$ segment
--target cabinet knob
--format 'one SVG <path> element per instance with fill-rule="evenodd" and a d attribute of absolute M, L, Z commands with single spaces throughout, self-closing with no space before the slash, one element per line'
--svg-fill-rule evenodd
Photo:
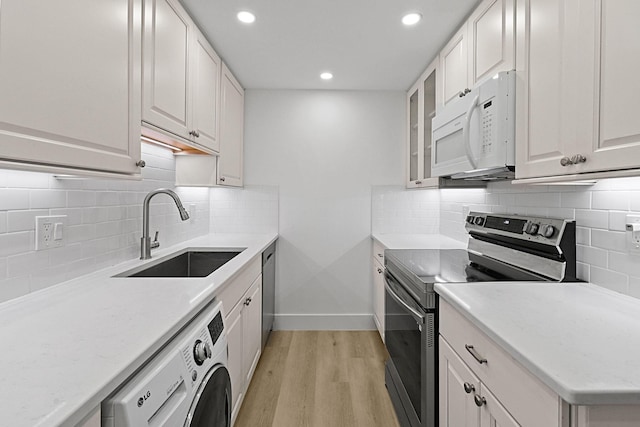
<path fill-rule="evenodd" d="M 221 176 L 220 179 L 221 182 L 225 182 L 225 177 L 223 176 Z"/>
<path fill-rule="evenodd" d="M 144 168 L 146 166 L 146 162 L 144 160 L 140 160 L 136 162 L 136 166 L 141 167 L 139 168 Z"/>
<path fill-rule="evenodd" d="M 383 270 L 381 268 L 377 268 L 377 272 L 380 274 L 384 273 L 383 272 Z"/>
<path fill-rule="evenodd" d="M 421 185 L 422 183 L 422 181 L 418 181 L 420 180 L 416 181 L 415 182 L 416 185 Z"/>
<path fill-rule="evenodd" d="M 486 404 L 486 400 L 485 398 L 481 396 L 476 394 L 475 396 L 474 394 L 474 401 L 476 405 L 476 406 L 481 407 Z"/>
<path fill-rule="evenodd" d="M 474 385 L 467 382 L 465 382 L 464 385 L 464 389 L 465 393 L 469 394 L 475 391 L 475 387 Z"/>
<path fill-rule="evenodd" d="M 586 158 L 586 157 L 580 154 L 575 154 L 571 159 L 572 163 L 574 164 L 585 163 L 587 159 Z"/>
<path fill-rule="evenodd" d="M 565 156 L 560 159 L 560 162 L 561 166 L 565 167 L 569 165 L 573 164 L 573 163 L 570 158 Z"/>
<path fill-rule="evenodd" d="M 198 130 L 193 130 L 189 132 L 189 134 L 197 138 L 198 136 L 199 138 L 200 134 Z"/>
<path fill-rule="evenodd" d="M 247 297 L 244 303 L 244 305 L 249 306 L 252 301 L 252 298 L 251 297 Z"/>

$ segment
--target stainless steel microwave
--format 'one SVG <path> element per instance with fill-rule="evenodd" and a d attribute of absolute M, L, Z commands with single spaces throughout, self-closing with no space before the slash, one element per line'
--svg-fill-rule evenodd
<path fill-rule="evenodd" d="M 492 78 L 474 88 L 464 96 L 449 103 L 432 119 L 432 163 L 431 168 L 432 176 L 475 179 L 513 178 L 515 159 L 515 71 L 499 72 Z"/>

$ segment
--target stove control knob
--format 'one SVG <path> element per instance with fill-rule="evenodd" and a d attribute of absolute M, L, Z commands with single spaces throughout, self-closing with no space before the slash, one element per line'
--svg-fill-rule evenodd
<path fill-rule="evenodd" d="M 539 225 L 534 223 L 529 223 L 528 227 L 527 225 L 526 233 L 533 236 L 537 234 L 539 230 Z"/>
<path fill-rule="evenodd" d="M 474 223 L 479 226 L 483 226 L 485 221 L 486 220 L 482 217 L 478 216 L 479 217 L 475 217 Z"/>
<path fill-rule="evenodd" d="M 211 348 L 208 343 L 197 340 L 194 345 L 193 352 L 194 359 L 197 365 L 202 365 L 205 360 L 212 357 L 212 352 Z"/>
<path fill-rule="evenodd" d="M 543 236 L 547 238 L 551 238 L 555 233 L 556 229 L 555 228 L 553 225 L 547 225 L 543 227 L 542 232 Z"/>
<path fill-rule="evenodd" d="M 474 222 L 475 217 L 470 215 L 468 217 L 467 215 L 466 221 L 467 223 L 471 224 L 475 223 Z"/>

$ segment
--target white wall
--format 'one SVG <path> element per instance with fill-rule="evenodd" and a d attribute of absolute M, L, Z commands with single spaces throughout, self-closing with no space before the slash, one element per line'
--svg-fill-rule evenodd
<path fill-rule="evenodd" d="M 404 185 L 399 186 L 374 186 L 372 190 L 372 233 L 415 234 L 438 234 L 440 230 L 440 192 L 436 189 L 406 189 Z"/>
<path fill-rule="evenodd" d="M 210 189 L 210 232 L 215 233 L 233 233 L 248 234 L 278 232 L 278 204 L 279 190 L 278 186 L 250 185 L 245 185 L 244 188 L 233 188 L 215 187 Z"/>
<path fill-rule="evenodd" d="M 142 210 L 142 202 L 148 191 L 159 188 L 173 188 L 175 180 L 175 163 L 172 151 L 142 143 L 142 154 L 147 166 L 142 171 L 143 181 L 91 179 L 58 179 L 49 174 L 7 170 L 0 170 L 0 301 L 12 299 L 121 262 L 139 257 Z M 151 233 L 158 229 L 161 245 L 168 246 L 209 232 L 209 190 L 201 188 L 178 188 L 177 192 L 188 210 L 193 203 L 196 208 L 195 220 L 181 222 L 172 199 L 165 195 L 159 195 L 152 199 L 150 227 Z M 35 252 L 35 220 L 36 215 L 67 215 L 66 247 Z"/>
<path fill-rule="evenodd" d="M 371 257 L 371 185 L 402 185 L 404 165 L 405 94 L 401 92 L 306 91 L 283 91 L 247 90 L 245 100 L 245 182 L 249 185 L 279 185 L 279 230 L 276 302 L 276 329 L 352 329 L 373 328 L 370 267 Z"/>

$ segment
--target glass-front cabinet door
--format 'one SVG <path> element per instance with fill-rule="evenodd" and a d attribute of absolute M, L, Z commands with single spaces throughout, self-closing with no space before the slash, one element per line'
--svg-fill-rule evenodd
<path fill-rule="evenodd" d="M 437 187 L 439 182 L 438 178 L 431 178 L 431 146 L 432 130 L 431 121 L 435 115 L 436 109 L 438 104 L 436 98 L 438 92 L 437 87 L 437 61 L 434 61 L 407 93 L 408 136 L 407 141 L 407 188 L 414 188 Z"/>

